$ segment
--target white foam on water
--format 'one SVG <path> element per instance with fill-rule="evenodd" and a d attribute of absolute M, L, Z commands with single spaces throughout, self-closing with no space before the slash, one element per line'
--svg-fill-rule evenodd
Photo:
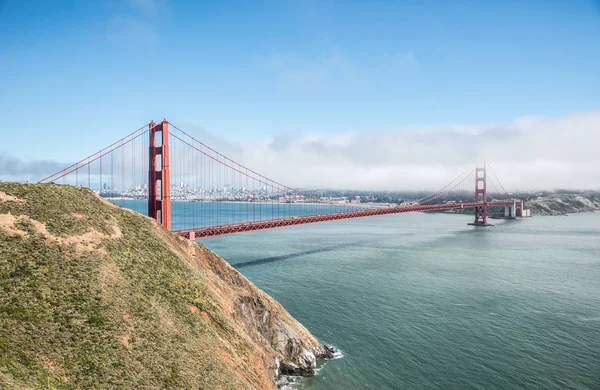
<path fill-rule="evenodd" d="M 331 348 L 335 351 L 333 354 L 333 358 L 329 359 L 325 359 L 328 360 L 335 360 L 343 358 L 344 356 L 343 352 L 338 348 L 332 344 L 326 343 L 323 344 Z"/>
<path fill-rule="evenodd" d="M 586 322 L 591 322 L 600 321 L 600 317 L 579 317 L 579 320 Z"/>
<path fill-rule="evenodd" d="M 283 375 L 278 378 L 276 385 L 277 385 L 279 390 L 293 390 L 298 388 L 302 383 L 304 379 L 304 377 L 294 376 L 287 376 Z"/>
<path fill-rule="evenodd" d="M 344 357 L 344 355 L 342 351 L 336 348 L 335 349 L 336 352 L 333 355 L 333 359 L 330 360 L 335 360 L 340 359 Z"/>
<path fill-rule="evenodd" d="M 299 376 L 294 376 L 280 375 L 277 381 L 277 385 L 279 390 L 296 390 L 301 387 L 306 378 Z M 315 368 L 315 376 L 319 376 L 324 367 L 328 361 L 340 359 L 344 357 L 343 352 L 338 348 L 332 345 L 327 343 L 326 345 L 334 349 L 335 351 L 332 359 L 326 359 L 319 367 Z"/>

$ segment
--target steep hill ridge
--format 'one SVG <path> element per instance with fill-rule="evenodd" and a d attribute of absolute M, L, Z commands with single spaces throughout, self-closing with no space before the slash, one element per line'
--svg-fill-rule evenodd
<path fill-rule="evenodd" d="M 594 193 L 587 194 L 554 194 L 547 196 L 535 198 L 526 202 L 526 207 L 531 208 L 533 215 L 562 215 L 570 213 L 591 212 L 600 211 L 600 194 Z"/>
<path fill-rule="evenodd" d="M 276 301 L 260 290 L 213 252 L 163 229 L 155 221 L 101 199 L 88 189 L 51 184 L 0 183 L 0 388 L 190 388 L 213 389 L 274 389 L 278 361 L 285 372 L 307 375 L 314 374 L 315 358 L 329 353 L 308 331 L 288 314 Z"/>

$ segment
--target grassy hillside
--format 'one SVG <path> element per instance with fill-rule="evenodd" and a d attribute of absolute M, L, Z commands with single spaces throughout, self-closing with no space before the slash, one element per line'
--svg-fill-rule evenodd
<path fill-rule="evenodd" d="M 205 248 L 165 231 L 152 220 L 102 200 L 88 189 L 50 184 L 37 185 L 0 182 L 0 388 L 48 388 L 52 389 L 131 388 L 274 389 L 275 358 L 299 365 L 305 364 L 305 351 L 318 345 L 317 341 L 278 304 L 248 281 L 218 256 Z"/>
<path fill-rule="evenodd" d="M 554 194 L 547 196 L 534 198 L 526 203 L 526 207 L 531 208 L 533 215 L 560 215 L 570 213 L 600 211 L 600 195 L 592 193 L 587 194 Z"/>

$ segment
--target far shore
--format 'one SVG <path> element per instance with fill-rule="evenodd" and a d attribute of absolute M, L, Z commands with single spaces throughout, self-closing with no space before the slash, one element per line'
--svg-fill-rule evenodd
<path fill-rule="evenodd" d="M 392 203 L 333 203 L 325 202 L 321 203 L 309 202 L 294 202 L 290 203 L 286 202 L 269 202 L 263 201 L 259 202 L 237 201 L 202 200 L 202 201 L 193 200 L 171 199 L 171 202 L 184 203 L 221 203 L 244 204 L 260 204 L 269 205 L 273 204 L 286 205 L 325 205 L 343 207 L 371 208 L 374 207 L 394 207 L 398 205 Z M 105 197 L 103 198 L 112 201 L 117 200 L 144 201 L 148 199 L 137 199 L 125 197 Z"/>

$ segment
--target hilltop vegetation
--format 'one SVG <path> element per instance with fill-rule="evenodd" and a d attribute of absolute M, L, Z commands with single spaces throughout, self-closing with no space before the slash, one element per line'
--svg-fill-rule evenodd
<path fill-rule="evenodd" d="M 561 215 L 571 213 L 600 211 L 600 194 L 596 193 L 573 193 L 571 194 L 563 193 L 537 197 L 526 202 L 526 207 L 531 209 L 534 215 Z"/>
<path fill-rule="evenodd" d="M 0 183 L 0 388 L 39 388 L 62 389 L 123 388 L 273 389 L 277 359 L 310 372 L 314 364 L 314 357 L 309 351 L 320 344 L 275 301 L 257 288 L 210 250 L 166 231 L 152 220 L 103 200 L 87 189 L 51 184 L 36 185 L 30 184 Z"/>

